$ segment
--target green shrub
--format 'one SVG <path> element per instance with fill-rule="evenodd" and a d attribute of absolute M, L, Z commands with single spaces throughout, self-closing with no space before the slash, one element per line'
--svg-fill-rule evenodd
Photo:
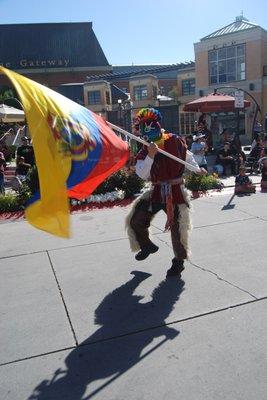
<path fill-rule="evenodd" d="M 26 183 L 24 182 L 19 190 L 16 197 L 17 197 L 17 202 L 20 209 L 24 209 L 27 202 L 31 197 L 32 195 L 32 193 L 30 189 Z"/>
<path fill-rule="evenodd" d="M 124 190 L 126 198 L 132 197 L 134 194 L 139 193 L 144 186 L 144 181 L 131 171 L 125 170 L 127 169 L 122 169 L 112 175 L 108 178 L 95 190 L 93 194 L 103 194 L 117 190 Z"/>
<path fill-rule="evenodd" d="M 25 184 L 29 189 L 32 194 L 39 190 L 39 181 L 37 167 L 34 165 L 29 171 L 26 178 Z"/>
<path fill-rule="evenodd" d="M 17 211 L 21 210 L 20 205 L 19 207 L 17 196 L 12 194 L 8 194 L 4 195 L 0 195 L 0 212 L 10 212 Z"/>
<path fill-rule="evenodd" d="M 28 200 L 31 196 L 31 194 L 27 185 L 23 184 L 21 188 L 18 193 L 8 193 L 4 195 L 0 195 L 0 213 L 20 211 L 25 209 L 25 205 Z"/>
<path fill-rule="evenodd" d="M 29 172 L 25 181 L 22 186 L 17 193 L 9 193 L 5 195 L 0 195 L 0 213 L 7 212 L 11 212 L 23 210 L 25 209 L 25 205 L 30 197 L 34 193 L 39 189 L 39 185 L 37 169 L 35 166 Z M 144 186 L 144 181 L 141 179 L 134 173 L 125 169 L 122 169 L 108 178 L 95 190 L 94 194 L 103 194 L 117 190 L 123 190 L 125 194 L 125 198 L 132 197 L 134 194 L 139 193 Z"/>
<path fill-rule="evenodd" d="M 205 175 L 189 174 L 185 179 L 185 184 L 188 189 L 192 191 L 204 191 L 212 189 L 220 189 L 222 188 L 222 184 L 218 178 L 216 174 L 210 175 Z"/>

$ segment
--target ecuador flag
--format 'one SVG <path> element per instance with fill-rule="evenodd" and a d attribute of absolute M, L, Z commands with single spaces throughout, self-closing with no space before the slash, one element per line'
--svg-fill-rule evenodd
<path fill-rule="evenodd" d="M 103 118 L 54 91 L 10 70 L 0 67 L 0 71 L 10 79 L 16 90 L 23 105 L 33 145 L 39 178 L 40 190 L 31 200 L 26 209 L 25 215 L 28 222 L 38 228 L 58 236 L 65 237 L 70 237 L 69 208 L 68 196 L 80 199 L 84 199 L 93 192 L 95 188 L 111 174 L 121 168 L 127 161 L 129 154 L 127 143 L 118 138 Z"/>

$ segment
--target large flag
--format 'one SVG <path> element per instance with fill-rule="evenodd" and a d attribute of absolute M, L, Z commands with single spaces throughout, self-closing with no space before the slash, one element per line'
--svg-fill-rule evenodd
<path fill-rule="evenodd" d="M 39 178 L 40 190 L 33 198 L 27 207 L 25 214 L 28 222 L 40 229 L 62 237 L 70 237 L 69 208 L 68 197 L 83 199 L 90 195 L 99 184 L 105 180 L 108 176 L 122 167 L 128 159 L 129 153 L 127 143 L 118 138 L 103 118 L 54 91 L 10 70 L 0 67 L 0 71 L 10 79 L 18 94 L 23 105 L 33 145 Z"/>

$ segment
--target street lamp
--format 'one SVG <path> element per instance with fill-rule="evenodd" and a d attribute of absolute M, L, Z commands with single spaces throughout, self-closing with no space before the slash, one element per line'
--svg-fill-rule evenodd
<path fill-rule="evenodd" d="M 119 117 L 118 115 L 119 125 L 122 126 L 122 99 L 118 99 L 117 101 L 118 103 Z"/>

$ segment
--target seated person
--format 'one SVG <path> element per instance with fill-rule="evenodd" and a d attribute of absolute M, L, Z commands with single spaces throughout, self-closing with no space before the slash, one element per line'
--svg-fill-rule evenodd
<path fill-rule="evenodd" d="M 265 192 L 267 192 L 267 152 L 266 150 L 264 157 L 259 160 L 260 167 L 261 171 L 261 190 Z"/>
<path fill-rule="evenodd" d="M 251 144 L 251 150 L 253 150 L 253 149 L 259 141 L 263 142 L 262 141 L 264 135 L 259 135 L 261 134 L 257 133 L 254 135 L 254 138 Z"/>
<path fill-rule="evenodd" d="M 199 166 L 200 167 L 205 168 L 207 171 L 207 161 L 205 155 L 206 149 L 207 151 L 207 146 L 205 140 L 204 141 L 205 135 L 203 134 L 199 133 L 193 136 L 193 142 L 190 150 L 193 154 L 195 160 Z"/>
<path fill-rule="evenodd" d="M 259 159 L 263 156 L 263 150 L 264 152 L 262 141 L 263 140 L 259 137 L 257 137 L 254 145 L 251 149 L 250 153 L 247 158 L 248 165 L 249 165 L 251 169 L 251 173 L 256 172 L 258 172 L 259 165 L 258 163 Z"/>
<path fill-rule="evenodd" d="M 224 145 L 223 149 L 219 150 L 217 154 L 216 164 L 218 164 L 222 166 L 223 170 L 223 175 L 227 176 L 226 175 L 226 167 L 229 166 L 230 166 L 232 175 L 235 175 L 236 171 L 236 164 L 234 156 L 231 150 L 230 149 L 230 143 L 228 142 L 227 141 Z"/>
<path fill-rule="evenodd" d="M 219 139 L 220 148 L 223 148 L 225 144 L 226 143 L 230 143 L 231 139 L 231 135 L 229 131 L 225 128 L 224 128 L 222 132 L 220 134 L 220 141 Z"/>
<path fill-rule="evenodd" d="M 237 154 L 242 152 L 242 146 L 239 134 L 235 133 L 233 138 L 231 142 L 231 149 L 234 155 L 238 155 Z"/>
<path fill-rule="evenodd" d="M 17 158 L 17 161 L 16 176 L 18 178 L 22 181 L 24 181 L 28 172 L 31 167 L 31 165 L 25 162 L 25 158 L 21 156 Z"/>
<path fill-rule="evenodd" d="M 253 147 L 250 152 L 249 157 L 250 158 L 252 158 L 256 160 L 260 160 L 259 159 L 262 153 L 263 147 L 262 139 L 260 137 L 258 138 L 257 138 Z"/>
<path fill-rule="evenodd" d="M 238 194 L 255 193 L 256 189 L 255 185 L 253 185 L 251 180 L 246 174 L 246 169 L 244 165 L 241 165 L 239 169 L 239 175 L 236 176 L 235 183 L 235 193 Z"/>

